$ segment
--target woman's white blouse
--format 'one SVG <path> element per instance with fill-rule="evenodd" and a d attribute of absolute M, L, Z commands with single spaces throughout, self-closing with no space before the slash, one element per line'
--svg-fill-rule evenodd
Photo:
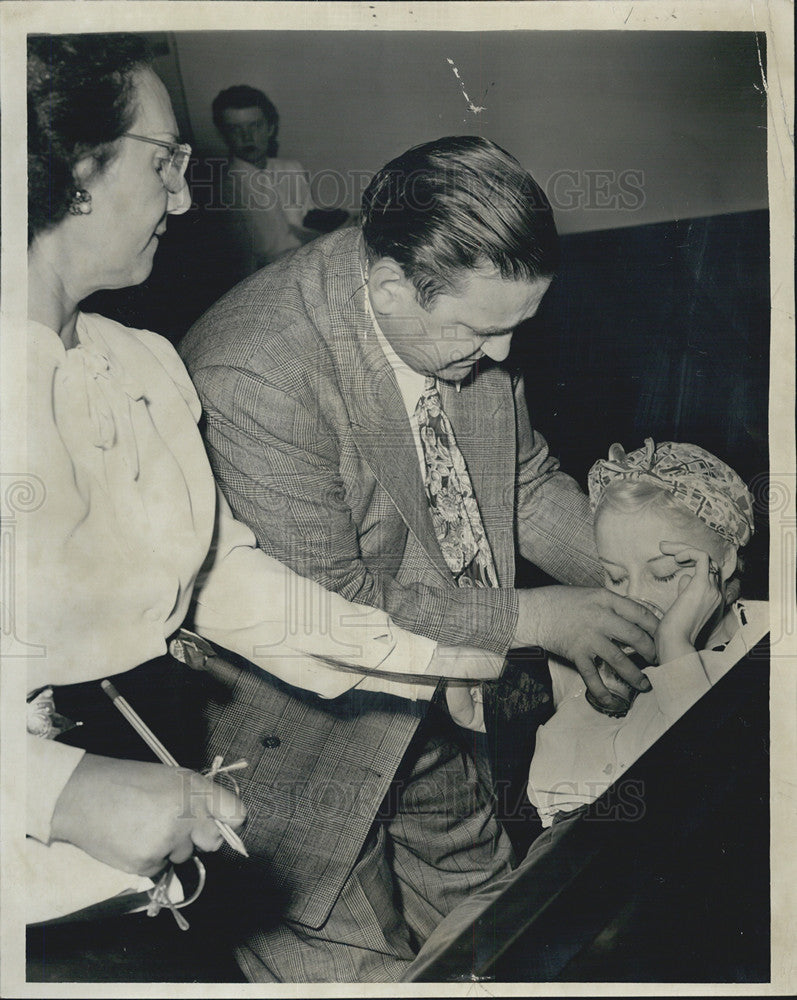
<path fill-rule="evenodd" d="M 550 826 L 557 812 L 569 812 L 598 798 L 690 708 L 769 632 L 769 607 L 767 602 L 745 601 L 736 603 L 728 613 L 736 617 L 738 628 L 725 647 L 697 652 L 643 671 L 652 684 L 652 691 L 636 696 L 625 718 L 611 718 L 593 709 L 586 700 L 584 682 L 573 668 L 550 656 L 549 661 L 556 711 L 552 718 L 537 730 L 535 749 L 529 773 L 528 797 L 537 810 L 544 826 Z"/>
<path fill-rule="evenodd" d="M 28 690 L 110 676 L 165 653 L 168 641 L 192 607 L 194 630 L 245 657 L 281 679 L 330 698 L 358 685 L 416 698 L 421 687 L 362 675 L 351 670 L 424 674 L 436 646 L 431 640 L 402 631 L 381 611 L 353 604 L 296 574 L 257 548 L 252 530 L 234 519 L 214 481 L 197 426 L 201 406 L 185 368 L 170 343 L 154 333 L 130 329 L 98 315 L 79 314 L 76 346 L 67 350 L 57 333 L 33 321 L 29 325 L 27 472 L 41 480 L 43 503 L 18 518 L 25 557 L 18 583 L 25 610 L 25 641 L 43 646 L 44 655 L 27 658 Z M 29 749 L 29 764 L 39 777 L 29 781 L 29 833 L 47 842 L 53 805 L 82 752 L 36 738 Z"/>

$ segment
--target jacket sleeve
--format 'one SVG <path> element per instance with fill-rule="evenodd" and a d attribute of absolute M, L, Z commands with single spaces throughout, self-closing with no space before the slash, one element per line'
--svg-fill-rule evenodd
<path fill-rule="evenodd" d="M 518 452 L 516 490 L 516 505 L 519 549 L 522 555 L 561 583 L 589 586 L 602 586 L 603 574 L 597 558 L 593 537 L 593 521 L 588 499 L 575 481 L 560 470 L 558 461 L 550 455 L 547 443 L 530 425 L 523 381 L 520 377 L 515 386 L 515 402 Z"/>
<path fill-rule="evenodd" d="M 334 427 L 317 407 L 312 412 L 291 394 L 252 372 L 217 366 L 191 372 L 205 408 L 208 452 L 218 481 L 237 516 L 252 526 L 260 546 L 284 564 L 351 601 L 385 610 L 396 624 L 439 642 L 481 647 L 503 655 L 510 646 L 517 620 L 517 596 L 512 588 L 459 589 L 442 579 L 439 586 L 398 578 L 405 540 L 385 540 L 379 564 L 362 559 L 355 516 L 348 504 L 340 464 L 346 461 Z"/>
<path fill-rule="evenodd" d="M 212 545 L 196 580 L 192 601 L 193 623 L 198 632 L 219 645 L 242 656 L 286 682 L 331 699 L 362 683 L 366 673 L 378 668 L 385 674 L 424 675 L 437 645 L 433 641 L 396 627 L 384 612 L 354 604 L 295 573 L 259 548 L 251 529 L 235 518 L 223 494 L 216 486 L 217 507 Z M 198 421 L 202 406 L 184 365 L 167 341 L 141 330 L 137 336 L 158 356 Z M 414 699 L 418 697 L 415 684 L 375 676 L 368 679 L 367 689 L 393 693 Z"/>
<path fill-rule="evenodd" d="M 361 683 L 365 674 L 377 668 L 382 672 L 424 675 L 437 645 L 429 639 L 396 627 L 385 612 L 350 602 L 309 579 L 300 576 L 256 546 L 255 537 L 246 525 L 235 519 L 223 495 L 218 490 L 218 511 L 215 537 L 207 560 L 197 581 L 193 601 L 193 620 L 196 630 L 210 640 L 242 656 L 286 682 L 326 697 L 335 697 Z M 380 690 L 379 678 L 369 680 L 370 690 Z M 385 688 L 394 691 L 395 683 L 385 681 Z M 408 684 L 406 696 L 411 697 L 412 688 Z"/>

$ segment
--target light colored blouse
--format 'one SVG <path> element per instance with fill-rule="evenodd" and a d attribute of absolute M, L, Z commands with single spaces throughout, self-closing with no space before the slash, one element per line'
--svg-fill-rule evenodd
<path fill-rule="evenodd" d="M 270 157 L 264 169 L 234 157 L 224 175 L 222 191 L 224 204 L 227 209 L 225 221 L 231 223 L 241 251 L 246 255 L 246 274 L 250 273 L 278 259 L 284 254 L 301 246 L 303 242 L 296 231 L 301 230 L 304 216 L 314 207 L 307 173 L 298 161 Z"/>
<path fill-rule="evenodd" d="M 43 503 L 18 518 L 24 559 L 18 587 L 26 613 L 25 640 L 44 647 L 45 655 L 26 658 L 29 690 L 101 678 L 126 670 L 166 652 L 168 639 L 191 611 L 195 631 L 252 661 L 280 679 L 330 698 L 356 686 L 411 697 L 430 697 L 435 685 L 366 675 L 369 671 L 424 675 L 436 643 L 397 628 L 384 612 L 352 603 L 299 576 L 257 548 L 252 530 L 235 520 L 214 481 L 197 426 L 201 407 L 185 368 L 170 343 L 152 332 L 129 329 L 98 315 L 79 314 L 76 346 L 67 350 L 57 333 L 33 321 L 29 325 L 27 471 L 43 483 Z M 28 833 L 46 844 L 56 800 L 83 751 L 31 736 L 28 749 Z"/>
<path fill-rule="evenodd" d="M 569 812 L 598 798 L 690 708 L 769 632 L 769 607 L 767 602 L 744 601 L 736 603 L 728 613 L 739 624 L 730 641 L 721 648 L 709 648 L 642 671 L 652 683 L 652 691 L 637 695 L 625 717 L 613 718 L 594 710 L 586 700 L 584 682 L 574 669 L 552 657 L 549 661 L 556 711 L 552 718 L 538 729 L 528 784 L 528 797 L 537 810 L 544 826 L 550 826 L 557 812 Z"/>

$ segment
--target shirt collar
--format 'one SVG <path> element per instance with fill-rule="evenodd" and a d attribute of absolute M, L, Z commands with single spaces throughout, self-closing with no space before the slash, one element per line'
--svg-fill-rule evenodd
<path fill-rule="evenodd" d="M 408 416 L 413 417 L 419 399 L 426 385 L 427 378 L 424 374 L 416 372 L 400 358 L 388 341 L 377 320 L 371 304 L 366 282 L 364 292 L 367 310 L 376 335 L 377 340 L 395 376 Z"/>

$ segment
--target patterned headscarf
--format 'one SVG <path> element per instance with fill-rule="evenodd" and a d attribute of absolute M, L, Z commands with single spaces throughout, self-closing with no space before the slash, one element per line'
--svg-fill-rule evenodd
<path fill-rule="evenodd" d="M 720 535 L 738 547 L 745 545 L 754 531 L 752 498 L 741 478 L 727 465 L 700 447 L 686 443 L 664 442 L 656 446 L 651 438 L 646 438 L 645 447 L 627 454 L 619 443 L 610 447 L 608 460 L 598 460 L 590 470 L 588 478 L 590 501 L 594 512 L 608 486 L 615 481 L 641 481 L 657 487 L 672 497 Z"/>

